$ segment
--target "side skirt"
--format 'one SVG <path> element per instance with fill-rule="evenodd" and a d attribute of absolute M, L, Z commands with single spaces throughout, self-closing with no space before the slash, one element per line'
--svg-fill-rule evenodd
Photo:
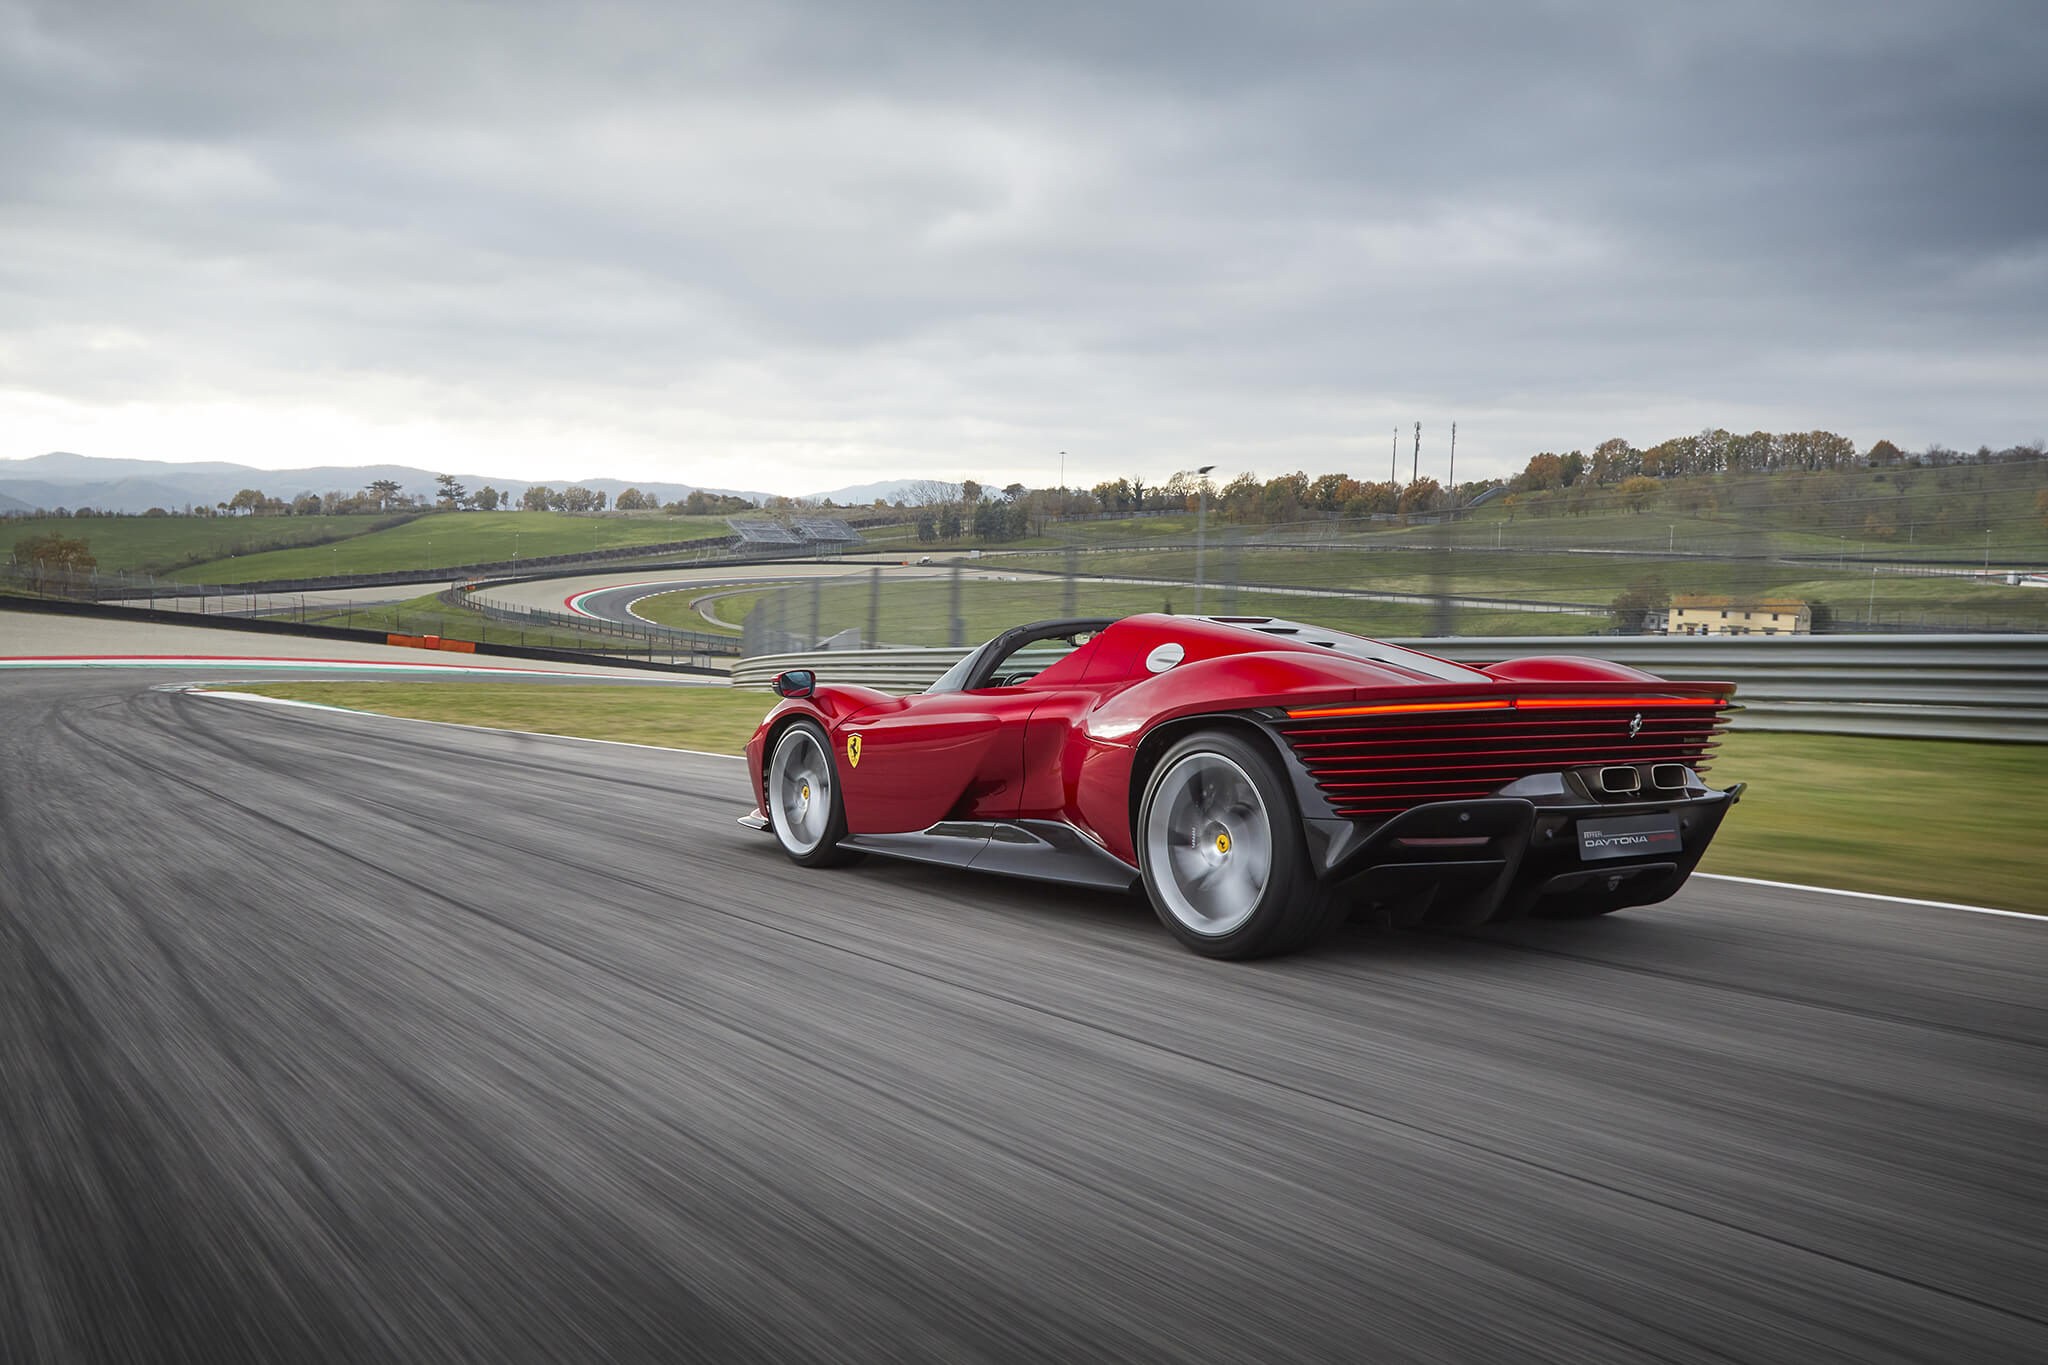
<path fill-rule="evenodd" d="M 921 832 L 852 835 L 841 840 L 843 847 L 914 861 L 959 867 L 1005 875 L 1120 892 L 1132 891 L 1139 883 L 1139 871 L 1101 848 L 1075 828 L 1059 821 L 1024 820 L 1020 821 L 943 821 Z"/>

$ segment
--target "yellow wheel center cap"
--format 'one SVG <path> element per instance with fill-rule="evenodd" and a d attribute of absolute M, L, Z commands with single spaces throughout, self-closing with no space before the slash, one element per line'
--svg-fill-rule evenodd
<path fill-rule="evenodd" d="M 1231 840 L 1227 832 L 1221 832 L 1216 839 L 1216 848 L 1219 854 L 1226 854 L 1230 851 Z"/>
<path fill-rule="evenodd" d="M 800 787 L 800 796 L 805 800 L 810 799 L 811 791 L 807 782 Z"/>

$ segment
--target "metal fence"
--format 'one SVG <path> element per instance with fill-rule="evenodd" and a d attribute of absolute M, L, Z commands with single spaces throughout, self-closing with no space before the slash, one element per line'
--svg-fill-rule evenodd
<path fill-rule="evenodd" d="M 761 593 L 743 624 L 744 654 L 828 648 L 964 645 L 994 632 L 990 622 L 1151 611 L 1274 614 L 1378 638 L 1662 632 L 1670 594 L 1704 591 L 1737 601 L 1768 600 L 1785 594 L 1774 582 L 1803 584 L 1793 595 L 1811 605 L 1815 633 L 2008 633 L 2048 629 L 2048 590 L 2020 586 L 1978 587 L 1982 572 L 1899 562 L 1842 566 L 1818 561 L 1742 561 L 1581 551 L 1560 567 L 1556 550 L 1539 558 L 1482 548 L 1414 544 L 1339 557 L 1334 551 L 1361 547 L 1287 547 L 1210 538 L 1209 542 L 937 554 Z M 1925 586 L 1934 577 L 1956 584 L 1955 588 Z"/>
<path fill-rule="evenodd" d="M 667 654 L 685 656 L 708 666 L 713 658 L 735 658 L 742 652 L 739 637 L 662 626 L 651 622 L 626 623 L 521 605 L 487 597 L 472 588 L 458 586 L 441 594 L 441 599 L 450 605 L 461 607 L 498 621 L 528 629 L 548 629 L 625 640 L 652 655 Z"/>
<path fill-rule="evenodd" d="M 1575 654 L 1626 664 L 1664 677 L 1735 682 L 1742 709 L 1734 722 L 1739 729 L 1878 736 L 2048 743 L 2048 636 L 1969 636 L 1583 637 L 1468 638 L 1394 641 L 1426 653 L 1474 665 L 1536 654 Z M 852 682 L 899 694 L 921 690 L 967 651 L 945 648 L 786 653 L 743 658 L 731 670 L 735 686 L 765 689 L 775 674 L 787 668 L 814 668 L 822 682 Z"/>

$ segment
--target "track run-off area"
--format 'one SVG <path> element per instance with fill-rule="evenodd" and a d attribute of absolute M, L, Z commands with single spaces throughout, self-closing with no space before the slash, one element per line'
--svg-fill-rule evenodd
<path fill-rule="evenodd" d="M 0 681 L 0 1359 L 1396 1361 L 2037 1361 L 2048 1357 L 2048 921 L 1700 878 L 1668 904 L 1598 919 L 1437 936 L 1348 929 L 1316 954 L 1251 965 L 1207 962 L 1177 948 L 1142 903 L 883 861 L 806 873 L 733 818 L 749 805 L 742 765 L 727 757 L 419 723 L 169 690 L 273 675 L 285 665 L 186 660 L 138 643 L 125 667 L 11 666 Z"/>

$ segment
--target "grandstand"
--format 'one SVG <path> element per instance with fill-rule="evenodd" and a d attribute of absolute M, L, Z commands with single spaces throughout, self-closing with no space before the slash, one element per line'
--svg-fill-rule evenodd
<path fill-rule="evenodd" d="M 737 538 L 731 552 L 740 555 L 796 554 L 805 551 L 822 555 L 837 554 L 862 542 L 862 536 L 842 518 L 797 517 L 789 525 L 764 517 L 737 517 L 726 519 Z"/>
<path fill-rule="evenodd" d="M 841 548 L 861 542 L 861 535 L 844 520 L 836 518 L 808 517 L 793 518 L 793 525 L 797 533 L 820 549 Z"/>
<path fill-rule="evenodd" d="M 744 551 L 759 549 L 786 549 L 799 547 L 805 543 L 779 522 L 764 518 L 727 518 L 727 524 L 739 538 L 738 548 Z"/>

